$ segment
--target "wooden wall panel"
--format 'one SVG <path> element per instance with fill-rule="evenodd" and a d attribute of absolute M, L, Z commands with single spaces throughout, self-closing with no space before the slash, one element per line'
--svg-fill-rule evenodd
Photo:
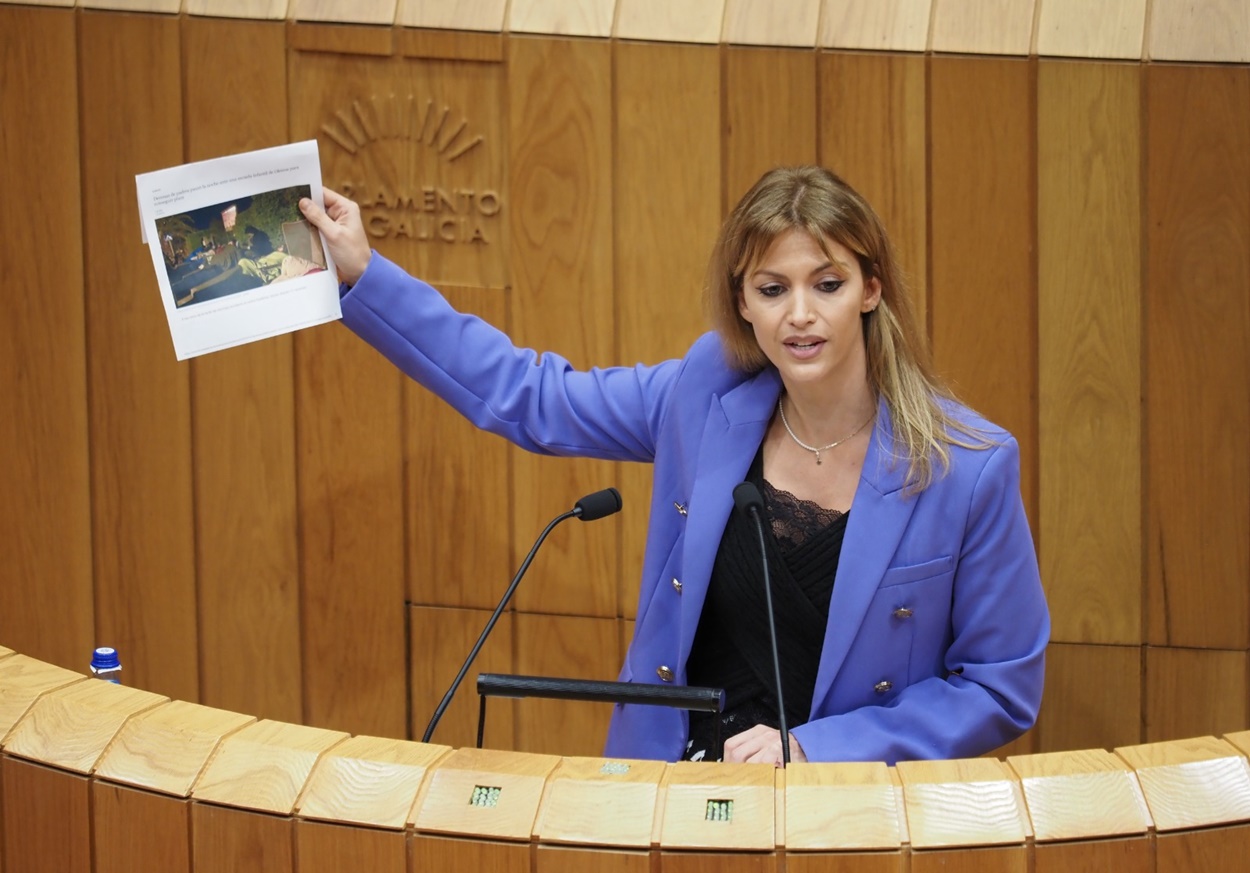
<path fill-rule="evenodd" d="M 1036 844 L 1033 855 L 1032 873 L 1100 873 L 1111 870 L 1121 873 L 1155 873 L 1155 861 L 1154 844 L 1146 838 L 1131 839 L 1110 839 L 1094 841 L 1057 842 Z"/>
<path fill-rule="evenodd" d="M 91 783 L 91 804 L 93 873 L 129 873 L 140 870 L 160 871 L 164 873 L 191 873 L 190 805 L 186 800 L 152 793 L 93 779 Z"/>
<path fill-rule="evenodd" d="M 468 610 L 425 607 L 410 607 L 409 614 L 411 688 L 409 737 L 420 741 L 440 702 L 486 624 L 494 608 L 487 610 Z M 458 748 L 475 747 L 480 701 L 475 688 L 479 673 L 516 673 L 514 658 L 514 612 L 505 612 L 500 618 L 431 738 L 431 742 Z M 494 697 L 488 702 L 483 747 L 497 749 L 514 749 L 514 701 Z"/>
<path fill-rule="evenodd" d="M 422 873 L 426 871 L 451 869 L 492 871 L 492 873 L 528 873 L 532 868 L 530 856 L 534 850 L 530 844 L 495 842 L 471 839 L 446 838 L 419 834 L 410 842 L 409 873 Z"/>
<path fill-rule="evenodd" d="M 725 97 L 725 112 L 722 148 L 726 215 L 764 172 L 780 165 L 802 165 L 814 163 L 817 155 L 816 53 L 767 48 L 725 48 L 723 52 L 723 89 Z"/>
<path fill-rule="evenodd" d="M 1237 649 L 1250 647 L 1250 537 L 1250 455 L 1246 450 L 1246 433 L 1250 431 L 1250 185 L 1250 69 L 1242 67 L 1194 67 L 1158 65 L 1147 68 L 1146 137 L 1146 350 L 1148 639 L 1152 644 Z"/>
<path fill-rule="evenodd" d="M 620 39 L 649 40 L 695 43 L 717 43 L 720 38 L 726 0 L 691 0 L 678 4 L 665 0 L 616 0 L 615 36 Z"/>
<path fill-rule="evenodd" d="M 82 152 L 84 249 L 86 257 L 87 347 L 90 351 L 89 384 L 96 624 L 98 643 L 118 648 L 130 683 L 177 699 L 199 700 L 195 574 L 195 524 L 192 488 L 192 448 L 189 365 L 175 361 L 166 317 L 139 236 L 134 174 L 179 164 L 183 158 L 180 27 L 175 17 L 88 12 L 81 13 L 79 33 L 82 135 L 85 143 L 109 143 L 109 148 L 87 148 Z"/>
<path fill-rule="evenodd" d="M 1026 55 L 1030 53 L 1036 6 L 1041 0 L 987 0 L 974 4 L 956 0 L 934 0 L 929 49 L 939 52 L 1008 55 Z"/>
<path fill-rule="evenodd" d="M 522 675 L 578 679 L 615 680 L 622 660 L 615 620 L 519 613 L 516 617 L 516 672 Z M 516 750 L 548 754 L 596 756 L 602 753 L 612 709 L 612 704 L 532 699 L 517 701 Z"/>
<path fill-rule="evenodd" d="M 1126 65 L 1043 62 L 1038 73 L 1038 285 L 1040 529 L 1042 575 L 1050 599 L 1053 640 L 1093 643 L 1140 643 L 1142 638 L 1142 521 L 1141 192 L 1140 70 Z"/>
<path fill-rule="evenodd" d="M 191 362 L 195 511 L 197 540 L 198 620 L 203 658 L 200 678 L 202 701 L 207 705 L 297 723 L 302 718 L 299 610 L 293 338 L 289 334 L 202 357 Z M 289 142 L 286 111 L 276 111 L 273 101 L 239 101 L 260 82 L 286 93 L 285 31 L 284 24 L 190 18 L 183 23 L 184 76 L 191 99 L 186 106 L 186 160 L 196 161 Z"/>
<path fill-rule="evenodd" d="M 1152 0 L 1148 12 L 1149 58 L 1155 60 L 1181 60 L 1207 62 L 1250 62 L 1250 6 L 1242 0 L 1207 0 L 1197 3 L 1180 0 Z"/>
<path fill-rule="evenodd" d="M 338 873 L 350 870 L 364 870 L 373 873 L 406 873 L 406 848 L 407 836 L 406 832 L 360 827 L 347 827 L 340 825 L 307 821 L 299 821 L 296 826 L 296 849 L 299 873 Z"/>
<path fill-rule="evenodd" d="M 0 481 L 7 498 L 0 506 L 0 552 L 6 556 L 0 605 L 0 640 L 30 656 L 82 670 L 94 645 L 88 428 L 80 162 L 75 18 L 73 12 L 4 6 L 0 8 L 0 113 L 3 129 L 21 134 L 0 136 L 0 165 L 17 170 L 6 172 L 6 196 L 19 208 L 0 210 L 0 229 L 13 293 L 0 322 L 0 391 L 7 413 L 0 418 Z M 29 87 L 37 72 L 41 87 Z"/>
<path fill-rule="evenodd" d="M 292 819 L 197 802 L 191 804 L 192 868 L 196 873 L 295 873 L 294 828 Z"/>
<path fill-rule="evenodd" d="M 511 545 L 510 452 L 505 440 L 479 431 L 446 404 L 414 382 L 405 381 L 405 426 L 407 497 L 408 600 L 422 606 L 494 608 L 520 565 Z M 507 322 L 507 292 L 497 289 L 472 289 L 451 287 L 439 289 L 462 311 L 472 312 L 504 330 Z"/>
<path fill-rule="evenodd" d="M 402 374 L 338 324 L 301 331 L 295 338 L 297 477 L 300 528 L 302 653 L 305 665 L 304 724 L 382 736 L 402 736 L 405 729 L 404 542 Z M 358 167 L 392 169 L 386 181 L 395 179 L 390 149 L 357 147 L 358 161 L 324 130 L 338 119 L 336 111 L 353 112 L 352 98 L 365 98 L 399 78 L 386 61 L 300 51 L 290 56 L 290 126 L 292 138 L 319 137 L 323 176 L 333 188 L 367 175 Z M 362 123 L 353 128 L 367 144 L 373 141 Z"/>
<path fill-rule="evenodd" d="M 1144 655 L 1141 646 L 1082 645 L 1055 642 L 1047 650 L 1046 681 L 1041 710 L 1034 733 L 1038 734 L 1038 750 L 1043 753 L 1095 748 L 1111 749 L 1143 742 L 1142 728 Z"/>
<path fill-rule="evenodd" d="M 1247 652 L 1151 647 L 1145 648 L 1145 699 L 1143 709 L 1144 739 L 1148 744 L 1206 734 L 1218 735 L 1241 730 L 1250 722 L 1250 680 L 1247 673 Z"/>
<path fill-rule="evenodd" d="M 815 46 L 820 14 L 821 0 L 791 0 L 780 4 L 770 0 L 726 0 L 722 41 L 731 44 L 810 47 Z"/>
<path fill-rule="evenodd" d="M 89 813 L 88 780 L 84 777 L 5 755 L 0 757 L 0 778 L 3 782 L 3 794 L 10 799 L 3 808 L 4 853 L 3 868 L 7 873 L 61 873 L 91 870 L 91 841 Z M 39 803 L 18 803 L 12 798 L 37 798 Z"/>
<path fill-rule="evenodd" d="M 1034 91 L 1032 70 L 1027 62 L 1004 59 L 933 58 L 930 73 L 930 319 L 936 365 L 966 403 L 1013 433 L 1020 444 L 1022 494 L 1037 537 L 1036 332 L 1034 154 Z"/>
<path fill-rule="evenodd" d="M 933 0 L 879 0 L 875 2 L 863 2 L 859 0 L 824 0 L 821 18 L 818 45 L 823 48 L 860 49 L 915 52 L 922 52 L 927 48 Z"/>
<path fill-rule="evenodd" d="M 1143 42 L 1148 0 L 1104 0 L 1100 3 L 1091 4 L 1082 0 L 1039 0 L 1036 53 L 1041 56 L 1067 56 L 1087 58 L 1116 58 L 1137 59 L 1143 57 Z"/>
<path fill-rule="evenodd" d="M 819 60 L 819 161 L 842 176 L 872 204 L 889 232 L 908 282 L 921 332 L 926 330 L 927 294 L 927 199 L 926 182 L 927 141 L 926 106 L 927 66 L 923 56 L 857 53 L 821 53 Z"/>
<path fill-rule="evenodd" d="M 615 214 L 615 283 L 618 361 L 653 363 L 680 356 L 707 327 L 700 300 L 707 263 L 720 221 L 720 65 L 718 49 L 698 47 L 620 44 L 616 45 L 613 105 L 616 111 Z M 635 615 L 651 496 L 651 464 L 621 464 L 618 484 L 623 498 L 619 615 Z"/>
<path fill-rule="evenodd" d="M 1233 871 L 1241 868 L 1250 852 L 1250 830 L 1243 826 L 1212 828 L 1195 831 L 1160 834 L 1157 840 L 1155 873 L 1189 873 L 1193 871 Z"/>
<path fill-rule="evenodd" d="M 509 41 L 510 240 L 513 272 L 512 329 L 518 345 L 557 352 L 581 368 L 615 363 L 612 231 L 611 94 L 611 47 L 604 42 L 519 37 Z M 614 617 L 619 573 L 619 516 L 587 526 L 567 525 L 553 534 L 516 599 L 520 610 Z M 516 451 L 514 457 L 513 502 L 514 540 L 521 555 L 550 518 L 570 508 L 582 495 L 613 485 L 617 479 L 616 466 L 604 462 L 547 458 Z"/>

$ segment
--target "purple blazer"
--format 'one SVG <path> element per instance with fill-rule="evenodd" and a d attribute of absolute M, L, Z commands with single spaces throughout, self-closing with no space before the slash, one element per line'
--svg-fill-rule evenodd
<path fill-rule="evenodd" d="M 920 494 L 904 493 L 905 466 L 896 462 L 889 412 L 882 403 L 846 526 L 809 720 L 791 729 L 810 761 L 897 760 L 976 756 L 1010 741 L 1033 725 L 1040 705 L 1049 617 L 1019 486 L 1019 450 L 1011 435 L 960 406 L 953 413 L 985 431 L 994 444 L 979 450 L 953 448 L 950 471 Z M 343 322 L 409 375 L 444 399 L 475 424 L 538 453 L 654 463 L 653 491 L 635 630 L 619 679 L 645 683 L 682 682 L 721 536 L 733 505 L 732 488 L 744 479 L 773 413 L 782 385 L 773 368 L 747 376 L 727 366 L 719 339 L 712 333 L 698 339 L 683 358 L 654 365 L 578 371 L 557 355 L 516 348 L 506 336 L 474 316 L 459 314 L 434 290 L 375 253 L 363 277 L 343 299 Z M 614 711 L 604 754 L 615 757 L 678 760 L 685 748 L 688 720 L 684 711 L 627 704 Z"/>

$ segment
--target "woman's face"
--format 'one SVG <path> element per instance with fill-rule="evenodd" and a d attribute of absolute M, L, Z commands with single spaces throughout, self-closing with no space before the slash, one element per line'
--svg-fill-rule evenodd
<path fill-rule="evenodd" d="M 866 381 L 866 355 L 860 316 L 876 307 L 880 298 L 880 283 L 875 277 L 865 282 L 857 257 L 843 245 L 828 240 L 832 261 L 807 231 L 795 228 L 778 235 L 761 260 L 745 274 L 739 302 L 740 315 L 752 326 L 757 343 L 769 361 L 777 367 L 788 390 L 803 385 L 826 384 L 832 387 Z"/>

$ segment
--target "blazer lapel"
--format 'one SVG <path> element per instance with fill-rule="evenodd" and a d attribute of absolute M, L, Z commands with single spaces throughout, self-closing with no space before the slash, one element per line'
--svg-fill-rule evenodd
<path fill-rule="evenodd" d="M 902 490 L 905 483 L 906 462 L 894 456 L 892 424 L 885 402 L 880 401 L 878 416 L 848 520 L 831 599 L 828 623 L 812 701 L 812 718 L 819 712 L 844 662 L 881 580 L 896 551 L 916 504 L 914 497 L 905 497 Z"/>
<path fill-rule="evenodd" d="M 683 585 L 680 651 L 683 662 L 690 652 L 707 591 L 715 555 L 733 504 L 733 488 L 744 479 L 762 440 L 780 392 L 780 380 L 776 371 L 769 368 L 732 389 L 722 397 L 713 395 L 704 424 L 691 496 L 682 564 L 684 576 Z"/>

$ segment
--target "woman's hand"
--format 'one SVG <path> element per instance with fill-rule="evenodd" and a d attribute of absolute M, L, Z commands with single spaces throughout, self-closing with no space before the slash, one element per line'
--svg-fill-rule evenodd
<path fill-rule="evenodd" d="M 355 284 L 368 266 L 372 253 L 362 222 L 358 205 L 353 201 L 328 188 L 323 188 L 326 207 L 324 211 L 309 198 L 300 199 L 299 206 L 305 217 L 322 233 L 337 268 L 340 280 L 350 286 Z"/>
<path fill-rule="evenodd" d="M 781 735 L 779 730 L 763 725 L 756 726 L 730 738 L 724 744 L 723 762 L 756 763 L 770 763 L 779 768 L 783 763 Z M 790 750 L 791 762 L 807 762 L 806 756 L 792 733 L 790 733 Z"/>

